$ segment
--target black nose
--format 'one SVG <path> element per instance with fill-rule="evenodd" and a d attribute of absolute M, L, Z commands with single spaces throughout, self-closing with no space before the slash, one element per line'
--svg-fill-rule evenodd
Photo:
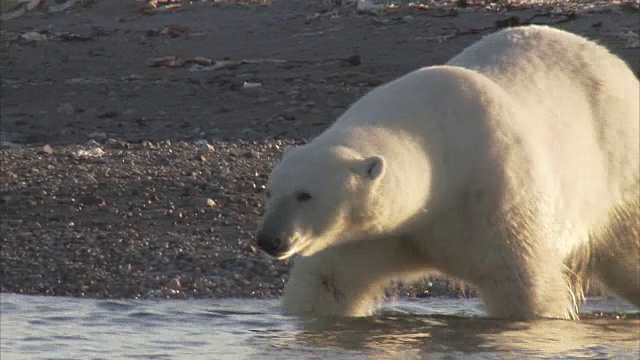
<path fill-rule="evenodd" d="M 281 243 L 280 239 L 260 234 L 257 237 L 257 246 L 261 249 L 267 253 L 272 256 L 278 256 Z"/>

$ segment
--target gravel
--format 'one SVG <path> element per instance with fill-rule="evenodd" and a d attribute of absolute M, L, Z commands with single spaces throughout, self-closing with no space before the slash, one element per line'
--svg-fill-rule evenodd
<path fill-rule="evenodd" d="M 287 279 L 289 261 L 275 261 L 254 246 L 254 232 L 264 205 L 262 193 L 271 167 L 285 146 L 296 145 L 295 141 L 175 142 L 168 141 L 131 143 L 113 140 L 100 143 L 93 140 L 84 145 L 53 147 L 49 145 L 0 151 L 3 166 L 0 202 L 4 209 L 2 259 L 0 263 L 4 271 L 1 290 L 5 292 L 109 298 L 268 297 L 279 296 Z M 440 282 L 433 286 L 426 282 L 419 286 L 400 290 L 412 294 L 427 294 L 430 288 L 445 294 L 449 289 Z"/>

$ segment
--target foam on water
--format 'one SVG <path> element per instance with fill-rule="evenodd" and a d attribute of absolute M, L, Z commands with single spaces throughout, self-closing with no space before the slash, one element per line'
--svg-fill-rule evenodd
<path fill-rule="evenodd" d="M 1 337 L 0 359 L 88 359 L 134 358 L 139 359 L 253 359 L 310 358 L 420 358 L 445 356 L 449 358 L 519 358 L 525 357 L 582 358 L 640 358 L 640 316 L 635 308 L 615 298 L 590 299 L 583 309 L 583 321 L 544 320 L 531 322 L 509 322 L 483 318 L 482 304 L 476 299 L 429 298 L 398 301 L 387 306 L 381 315 L 369 318 L 328 321 L 312 320 L 304 321 L 280 315 L 276 300 L 234 299 L 218 300 L 103 300 L 1 294 Z"/>

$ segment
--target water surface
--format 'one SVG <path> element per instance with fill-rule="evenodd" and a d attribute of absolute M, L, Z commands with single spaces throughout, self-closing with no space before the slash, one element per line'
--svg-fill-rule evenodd
<path fill-rule="evenodd" d="M 582 309 L 583 321 L 544 320 L 531 322 L 508 322 L 483 318 L 483 307 L 477 299 L 436 298 L 401 300 L 387 305 L 382 314 L 371 318 L 333 321 L 305 321 L 281 315 L 276 300 L 235 299 L 221 300 L 103 300 L 1 294 L 1 359 L 272 359 L 295 358 L 316 359 L 403 358 L 509 358 L 520 359 L 524 357 L 567 358 L 597 358 L 640 359 L 640 316 L 635 308 L 616 298 L 590 299 Z"/>

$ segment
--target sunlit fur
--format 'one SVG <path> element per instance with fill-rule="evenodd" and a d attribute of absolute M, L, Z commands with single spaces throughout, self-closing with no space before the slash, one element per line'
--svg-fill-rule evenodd
<path fill-rule="evenodd" d="M 284 296 L 284 309 L 288 314 L 314 316 L 364 316 L 372 313 L 380 303 L 383 290 L 393 279 L 414 279 L 434 269 L 478 287 L 489 316 L 514 319 L 551 318 L 576 319 L 588 279 L 595 278 L 640 307 L 639 254 L 640 249 L 639 158 L 640 91 L 638 81 L 626 64 L 599 45 L 574 35 L 542 26 L 511 28 L 484 38 L 444 65 L 420 69 L 374 90 L 352 105 L 329 129 L 305 146 L 289 151 L 270 177 L 271 198 L 259 232 L 279 238 L 296 258 Z M 367 177 L 366 158 L 382 158 L 380 176 Z M 314 197 L 306 203 L 295 202 L 295 191 L 304 190 Z"/>

